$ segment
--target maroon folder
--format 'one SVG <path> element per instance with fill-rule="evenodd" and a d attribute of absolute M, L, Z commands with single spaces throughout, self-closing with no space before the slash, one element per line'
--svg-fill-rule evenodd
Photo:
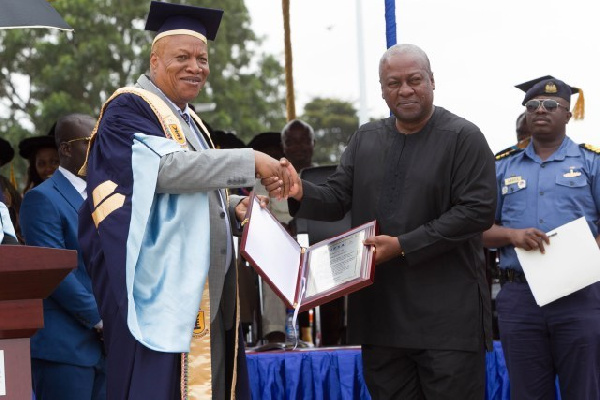
<path fill-rule="evenodd" d="M 299 305 L 300 311 L 304 311 L 360 289 L 373 283 L 374 267 L 374 256 L 372 248 L 363 244 L 363 240 L 377 234 L 377 225 L 375 220 L 354 228 L 340 235 L 318 242 L 307 248 L 301 247 L 296 240 L 289 235 L 285 229 L 267 209 L 261 207 L 252 193 L 247 215 L 245 220 L 240 251 L 244 257 L 282 300 L 288 308 L 295 308 Z"/>

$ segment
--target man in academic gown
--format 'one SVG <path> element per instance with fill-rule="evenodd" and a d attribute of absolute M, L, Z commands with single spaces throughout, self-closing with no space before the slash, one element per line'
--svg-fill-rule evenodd
<path fill-rule="evenodd" d="M 108 398 L 113 399 L 231 398 L 237 389 L 239 398 L 248 397 L 243 341 L 240 335 L 232 236 L 248 202 L 236 196 L 229 196 L 226 189 L 252 186 L 256 176 L 277 176 L 285 195 L 291 183 L 291 175 L 278 161 L 251 149 L 214 149 L 206 127 L 189 105 L 206 83 L 209 73 L 207 40 L 214 40 L 224 11 L 152 1 L 146 29 L 158 32 L 152 46 L 149 75 L 141 75 L 135 87 L 118 89 L 104 106 L 90 146 L 87 162 L 88 199 L 81 210 L 80 239 L 104 322 L 107 363 Z"/>

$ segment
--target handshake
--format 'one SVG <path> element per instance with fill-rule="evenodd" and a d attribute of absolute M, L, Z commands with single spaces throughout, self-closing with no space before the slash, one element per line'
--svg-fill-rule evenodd
<path fill-rule="evenodd" d="M 291 197 L 297 200 L 301 200 L 302 196 L 302 186 L 301 181 L 297 172 L 293 166 L 287 159 L 283 158 L 278 161 L 264 153 L 255 151 L 255 166 L 257 178 L 261 178 L 261 184 L 267 189 L 270 197 L 279 199 L 279 200 Z"/>

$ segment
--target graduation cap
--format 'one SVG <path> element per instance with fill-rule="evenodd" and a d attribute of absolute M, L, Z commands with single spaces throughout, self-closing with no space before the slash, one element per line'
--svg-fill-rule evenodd
<path fill-rule="evenodd" d="M 209 40 L 214 40 L 216 36 L 223 14 L 223 10 L 168 3 L 156 1 L 151 1 L 150 8 L 146 23 L 145 30 L 154 31 L 158 33 L 154 40 L 153 44 L 158 40 L 166 36 L 181 34 L 194 36 L 206 43 Z"/>
<path fill-rule="evenodd" d="M 55 135 L 56 121 L 51 127 L 46 135 L 30 137 L 22 140 L 19 144 L 19 155 L 25 159 L 29 159 L 38 149 L 45 148 L 56 148 Z"/>
<path fill-rule="evenodd" d="M 19 143 L 19 155 L 25 159 L 29 159 L 38 149 L 45 148 L 56 148 L 55 139 L 51 136 L 43 135 L 45 136 L 37 136 L 24 139 Z"/>
<path fill-rule="evenodd" d="M 0 139 L 0 167 L 1 167 L 12 160 L 15 154 L 14 150 L 9 142 L 1 138 Z"/>
<path fill-rule="evenodd" d="M 525 97 L 522 103 L 523 105 L 533 98 L 542 95 L 547 95 L 561 98 L 570 103 L 572 94 L 580 93 L 572 111 L 574 119 L 583 119 L 585 114 L 585 100 L 582 89 L 576 87 L 572 87 L 550 75 L 546 75 L 514 86 L 524 91 L 525 93 Z"/>

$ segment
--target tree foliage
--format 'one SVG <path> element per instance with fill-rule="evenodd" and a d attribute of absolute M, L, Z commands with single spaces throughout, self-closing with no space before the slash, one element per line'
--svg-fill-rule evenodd
<path fill-rule="evenodd" d="M 149 0 L 53 0 L 52 5 L 75 31 L 67 32 L 28 29 L 0 31 L 0 134 L 15 144 L 25 136 L 44 134 L 59 116 L 72 112 L 80 112 L 98 115 L 102 104 L 116 88 L 134 84 L 139 75 L 147 71 L 152 33 L 143 30 L 149 6 Z M 225 14 L 215 42 L 209 42 L 211 73 L 208 83 L 196 102 L 216 103 L 216 110 L 201 114 L 214 129 L 235 131 L 247 142 L 257 131 L 279 130 L 285 121 L 284 78 L 282 65 L 274 57 L 258 53 L 259 43 L 250 26 L 250 17 L 243 0 L 204 0 L 202 6 L 225 9 Z M 189 0 L 180 0 L 182 4 L 197 4 Z M 22 87 L 30 87 L 24 94 Z"/>
<path fill-rule="evenodd" d="M 202 3 L 204 7 L 225 9 L 225 13 L 210 57 L 211 73 L 207 89 L 201 92 L 197 102 L 217 103 L 215 111 L 205 115 L 212 128 L 235 132 L 247 143 L 256 133 L 273 130 L 279 131 L 285 123 L 285 90 L 284 71 L 280 62 L 271 55 L 256 54 L 260 41 L 251 29 L 251 20 L 243 0 L 207 0 Z"/>
<path fill-rule="evenodd" d="M 8 105 L 8 118 L 0 126 L 0 132 L 4 134 L 15 125 L 19 125 L 34 134 L 44 134 L 58 117 L 69 112 L 82 112 L 97 115 L 102 104 L 116 88 L 132 83 L 137 75 L 147 69 L 147 55 L 151 35 L 141 29 L 147 9 L 147 2 L 138 0 L 56 0 L 52 4 L 68 23 L 75 29 L 75 33 L 29 29 L 0 31 L 2 58 L 0 62 L 0 69 L 5 77 L 0 84 L 0 94 L 4 104 Z M 28 79 L 29 92 L 19 94 L 16 87 L 19 77 Z"/>
<path fill-rule="evenodd" d="M 315 131 L 316 140 L 313 161 L 319 164 L 337 163 L 351 135 L 357 130 L 359 121 L 357 115 L 357 111 L 352 103 L 330 98 L 315 98 L 304 106 L 304 113 L 301 118 L 312 126 Z"/>

